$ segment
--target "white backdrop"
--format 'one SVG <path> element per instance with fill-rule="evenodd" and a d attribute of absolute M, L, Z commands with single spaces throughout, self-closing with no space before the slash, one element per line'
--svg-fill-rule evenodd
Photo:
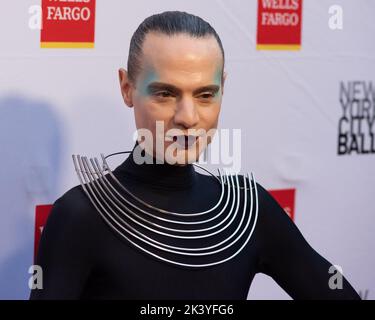
<path fill-rule="evenodd" d="M 370 0 L 303 0 L 302 45 L 300 51 L 256 51 L 257 0 L 195 0 L 183 1 L 161 0 L 157 1 L 97 0 L 96 17 L 95 49 L 40 49 L 40 30 L 31 30 L 28 25 L 30 17 L 28 10 L 31 5 L 41 5 L 39 0 L 1 1 L 0 20 L 0 292 L 0 299 L 28 298 L 28 270 L 33 258 L 35 205 L 52 203 L 67 190 L 78 183 L 72 164 L 71 155 L 77 153 L 95 156 L 129 149 L 133 146 L 132 135 L 135 129 L 132 110 L 124 106 L 119 90 L 117 69 L 126 66 L 128 47 L 132 33 L 143 19 L 152 14 L 168 10 L 183 10 L 200 16 L 210 22 L 220 35 L 226 52 L 228 73 L 220 122 L 222 128 L 242 128 L 242 171 L 254 171 L 258 181 L 268 189 L 296 188 L 295 222 L 311 245 L 331 262 L 342 266 L 344 274 L 356 289 L 371 298 L 375 299 L 375 242 L 373 236 L 375 217 L 373 200 L 375 193 L 375 153 L 338 156 L 337 151 L 338 123 L 342 113 L 340 102 L 340 82 L 363 81 L 368 85 L 375 80 L 375 24 L 373 18 L 375 2 Z M 249 293 L 249 299 L 290 299 L 268 276 L 257 275 Z M 342 5 L 344 26 L 343 30 L 331 30 L 328 26 L 328 8 L 334 4 Z"/>

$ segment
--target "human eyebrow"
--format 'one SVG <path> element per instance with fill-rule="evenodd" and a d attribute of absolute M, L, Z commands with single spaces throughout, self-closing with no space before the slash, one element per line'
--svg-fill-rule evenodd
<path fill-rule="evenodd" d="M 170 84 L 158 82 L 152 82 L 147 86 L 147 90 L 149 93 L 153 93 L 157 91 L 161 91 L 164 90 L 169 91 L 175 94 L 177 94 L 181 93 L 181 90 L 174 86 Z"/>
<path fill-rule="evenodd" d="M 164 90 L 169 91 L 177 95 L 181 93 L 181 90 L 175 86 L 170 84 L 159 82 L 151 82 L 147 87 L 147 91 L 150 93 L 155 93 L 153 92 Z M 193 92 L 194 95 L 200 94 L 200 93 L 209 91 L 215 94 L 220 90 L 220 86 L 218 85 L 208 85 L 195 89 Z"/>

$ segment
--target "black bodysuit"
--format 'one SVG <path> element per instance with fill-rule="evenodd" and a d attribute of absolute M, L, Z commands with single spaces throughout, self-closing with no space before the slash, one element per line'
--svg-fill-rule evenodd
<path fill-rule="evenodd" d="M 136 248 L 118 235 L 107 225 L 93 206 L 80 186 L 74 187 L 55 202 L 42 234 L 36 263 L 43 268 L 43 289 L 31 290 L 30 299 L 246 299 L 252 281 L 256 273 L 260 272 L 271 276 L 293 299 L 359 299 L 358 295 L 345 278 L 342 289 L 331 290 L 328 285 L 331 275 L 328 271 L 331 264 L 310 247 L 295 225 L 276 201 L 261 185 L 257 183 L 259 203 L 258 219 L 252 236 L 240 254 L 225 263 L 209 267 L 195 269 L 176 266 L 156 259 Z M 198 173 L 193 165 L 181 166 L 150 164 L 136 165 L 131 155 L 113 171 L 121 183 L 140 198 L 160 208 L 176 212 L 199 212 L 209 209 L 216 203 L 221 191 L 219 183 L 214 177 Z M 200 243 L 202 247 L 206 245 L 204 237 Z M 229 234 L 235 229 L 228 229 Z"/>

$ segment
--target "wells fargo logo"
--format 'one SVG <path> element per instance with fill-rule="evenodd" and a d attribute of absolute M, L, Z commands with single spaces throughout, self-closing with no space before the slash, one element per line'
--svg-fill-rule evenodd
<path fill-rule="evenodd" d="M 42 18 L 41 41 L 41 48 L 94 48 L 95 28 L 95 0 L 42 0 Z"/>
<path fill-rule="evenodd" d="M 302 6 L 302 0 L 258 0 L 257 43 L 257 50 L 299 50 L 301 45 Z"/>

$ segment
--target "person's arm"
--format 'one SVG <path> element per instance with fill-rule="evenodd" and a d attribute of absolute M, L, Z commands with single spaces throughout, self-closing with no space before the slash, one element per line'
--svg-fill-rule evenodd
<path fill-rule="evenodd" d="M 81 293 L 90 272 L 92 251 L 92 237 L 89 223 L 87 203 L 81 195 L 81 191 L 75 188 L 56 201 L 53 206 L 42 234 L 37 255 L 36 264 L 42 267 L 43 273 L 43 289 L 37 289 L 31 290 L 30 296 L 30 300 L 49 299 L 76 299 L 80 298 Z"/>
<path fill-rule="evenodd" d="M 260 212 L 257 228 L 257 233 L 261 239 L 260 246 L 259 271 L 270 276 L 294 299 L 360 299 L 360 297 L 347 280 L 343 276 L 342 283 L 342 289 L 331 289 L 329 285 L 329 280 L 333 274 L 328 272 L 332 264 L 316 252 L 307 242 L 297 227 L 273 197 L 261 186 L 258 184 Z M 334 270 L 336 277 L 338 271 Z"/>

